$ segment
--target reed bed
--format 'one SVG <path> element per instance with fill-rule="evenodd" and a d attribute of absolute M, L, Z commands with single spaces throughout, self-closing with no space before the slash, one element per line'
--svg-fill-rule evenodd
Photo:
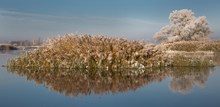
<path fill-rule="evenodd" d="M 159 46 L 162 49 L 167 50 L 182 51 L 189 51 L 187 52 L 194 51 L 209 51 L 220 52 L 220 42 L 219 40 L 215 41 L 211 41 L 210 39 L 210 41 L 206 40 L 207 41 L 182 41 L 170 43 L 164 43 Z"/>
<path fill-rule="evenodd" d="M 81 35 L 67 34 L 67 35 L 48 40 L 42 47 L 27 53 L 15 59 L 9 60 L 7 66 L 13 66 L 29 68 L 29 67 L 34 68 L 32 67 L 41 68 L 55 68 L 78 69 L 94 69 L 98 68 L 105 69 L 133 68 L 144 68 L 149 66 L 147 65 L 156 66 L 154 62 L 149 62 L 152 58 L 161 54 L 158 50 L 154 50 L 155 45 L 147 44 L 143 42 L 137 41 L 130 41 L 126 39 L 106 37 L 98 35 Z M 158 59 L 151 61 L 159 61 Z"/>
<path fill-rule="evenodd" d="M 168 58 L 166 59 L 170 59 L 170 63 L 172 66 L 179 67 L 198 67 L 215 66 L 216 64 L 215 60 L 214 62 L 215 54 L 215 53 L 211 51 L 197 51 L 193 52 L 181 51 L 166 51 L 165 56 Z"/>
<path fill-rule="evenodd" d="M 220 43 L 217 41 L 208 43 L 199 41 L 191 42 L 179 42 L 164 44 L 155 45 L 153 44 L 149 44 L 139 41 L 131 41 L 126 39 L 120 38 L 115 38 L 107 37 L 100 35 L 82 35 L 66 34 L 66 35 L 47 40 L 42 47 L 26 53 L 14 59 L 9 60 L 6 66 L 11 67 L 46 69 L 52 68 L 55 69 L 126 69 L 130 68 L 135 69 L 141 69 L 162 67 L 171 66 L 214 66 L 213 59 L 214 54 L 208 50 L 218 50 L 218 46 Z M 204 51 L 197 51 L 199 50 L 206 50 Z"/>

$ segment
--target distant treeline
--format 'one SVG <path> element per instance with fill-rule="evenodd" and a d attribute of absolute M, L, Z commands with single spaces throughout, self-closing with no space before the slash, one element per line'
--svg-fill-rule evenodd
<path fill-rule="evenodd" d="M 39 46 L 43 43 L 41 39 L 40 38 L 36 39 L 31 41 L 32 40 L 21 40 L 15 41 L 11 41 L 8 43 L 14 46 Z"/>
<path fill-rule="evenodd" d="M 38 39 L 32 40 L 22 40 L 12 41 L 1 43 L 0 44 L 0 50 L 17 50 L 22 48 L 20 47 L 24 47 L 37 46 L 41 46 L 43 42 L 42 41 L 39 37 Z"/>

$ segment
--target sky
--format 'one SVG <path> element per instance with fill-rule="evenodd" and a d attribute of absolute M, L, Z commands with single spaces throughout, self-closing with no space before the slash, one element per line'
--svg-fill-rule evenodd
<path fill-rule="evenodd" d="M 55 37 L 59 35 L 63 35 L 67 33 L 84 34 L 100 34 L 108 36 L 117 37 L 127 38 L 133 40 L 137 40 L 152 41 L 153 35 L 161 29 L 161 28 L 169 23 L 169 15 L 173 10 L 188 9 L 192 10 L 195 14 L 195 16 L 206 16 L 208 20 L 210 26 L 213 32 L 210 38 L 220 38 L 220 13 L 219 15 L 220 7 L 220 0 L 0 0 L 0 41 L 23 40 L 29 40 L 39 38 L 45 39 Z"/>

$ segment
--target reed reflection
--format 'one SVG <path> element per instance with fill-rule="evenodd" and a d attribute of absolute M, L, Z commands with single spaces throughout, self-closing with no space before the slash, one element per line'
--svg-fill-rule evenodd
<path fill-rule="evenodd" d="M 204 87 L 209 75 L 213 71 L 212 68 L 173 68 L 157 69 L 137 70 L 133 69 L 113 70 L 85 70 L 81 69 L 77 70 L 66 70 L 68 69 L 54 70 L 49 69 L 47 70 L 25 69 L 9 68 L 8 71 L 17 74 L 21 76 L 25 76 L 29 80 L 34 80 L 38 84 L 43 84 L 49 89 L 63 94 L 67 96 L 78 96 L 96 94 L 100 95 L 105 94 L 112 94 L 130 91 L 134 91 L 142 87 L 155 82 L 160 82 L 169 77 L 171 77 L 171 80 L 169 84 L 170 89 L 174 92 L 186 93 L 191 91 L 194 86 Z"/>

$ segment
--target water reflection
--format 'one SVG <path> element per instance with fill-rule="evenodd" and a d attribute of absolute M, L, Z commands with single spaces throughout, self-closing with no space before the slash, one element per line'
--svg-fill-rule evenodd
<path fill-rule="evenodd" d="M 207 81 L 210 74 L 210 73 L 214 71 L 212 68 L 184 68 L 180 69 L 174 68 L 172 72 L 170 73 L 171 79 L 170 83 L 169 84 L 170 89 L 174 92 L 185 93 L 187 93 L 191 91 L 193 87 L 193 86 L 197 86 L 202 88 L 205 87 L 205 82 Z"/>
<path fill-rule="evenodd" d="M 15 56 L 22 54 L 23 54 L 28 51 L 16 50 L 0 50 L 0 55 L 17 55 Z"/>
<path fill-rule="evenodd" d="M 220 52 L 215 52 L 215 56 L 214 61 L 216 64 L 217 65 L 219 66 L 220 64 Z"/>
<path fill-rule="evenodd" d="M 214 70 L 211 68 L 176 68 L 154 69 L 149 69 L 144 71 L 140 70 L 133 70 L 129 69 L 119 70 L 111 70 L 107 71 L 103 70 L 90 70 L 92 71 L 84 70 L 68 70 L 64 69 L 60 70 L 50 70 L 18 69 L 12 68 L 7 70 L 10 72 L 15 73 L 21 76 L 25 76 L 29 80 L 34 80 L 38 84 L 43 84 L 51 90 L 61 93 L 67 96 L 77 96 L 82 95 L 99 94 L 113 94 L 121 92 L 134 91 L 141 87 L 145 86 L 154 82 L 160 82 L 167 78 L 171 78 L 169 85 L 170 89 L 175 92 L 186 93 L 191 91 L 194 86 L 204 87 L 207 80 L 210 74 Z M 140 71 L 142 73 L 136 73 Z"/>

